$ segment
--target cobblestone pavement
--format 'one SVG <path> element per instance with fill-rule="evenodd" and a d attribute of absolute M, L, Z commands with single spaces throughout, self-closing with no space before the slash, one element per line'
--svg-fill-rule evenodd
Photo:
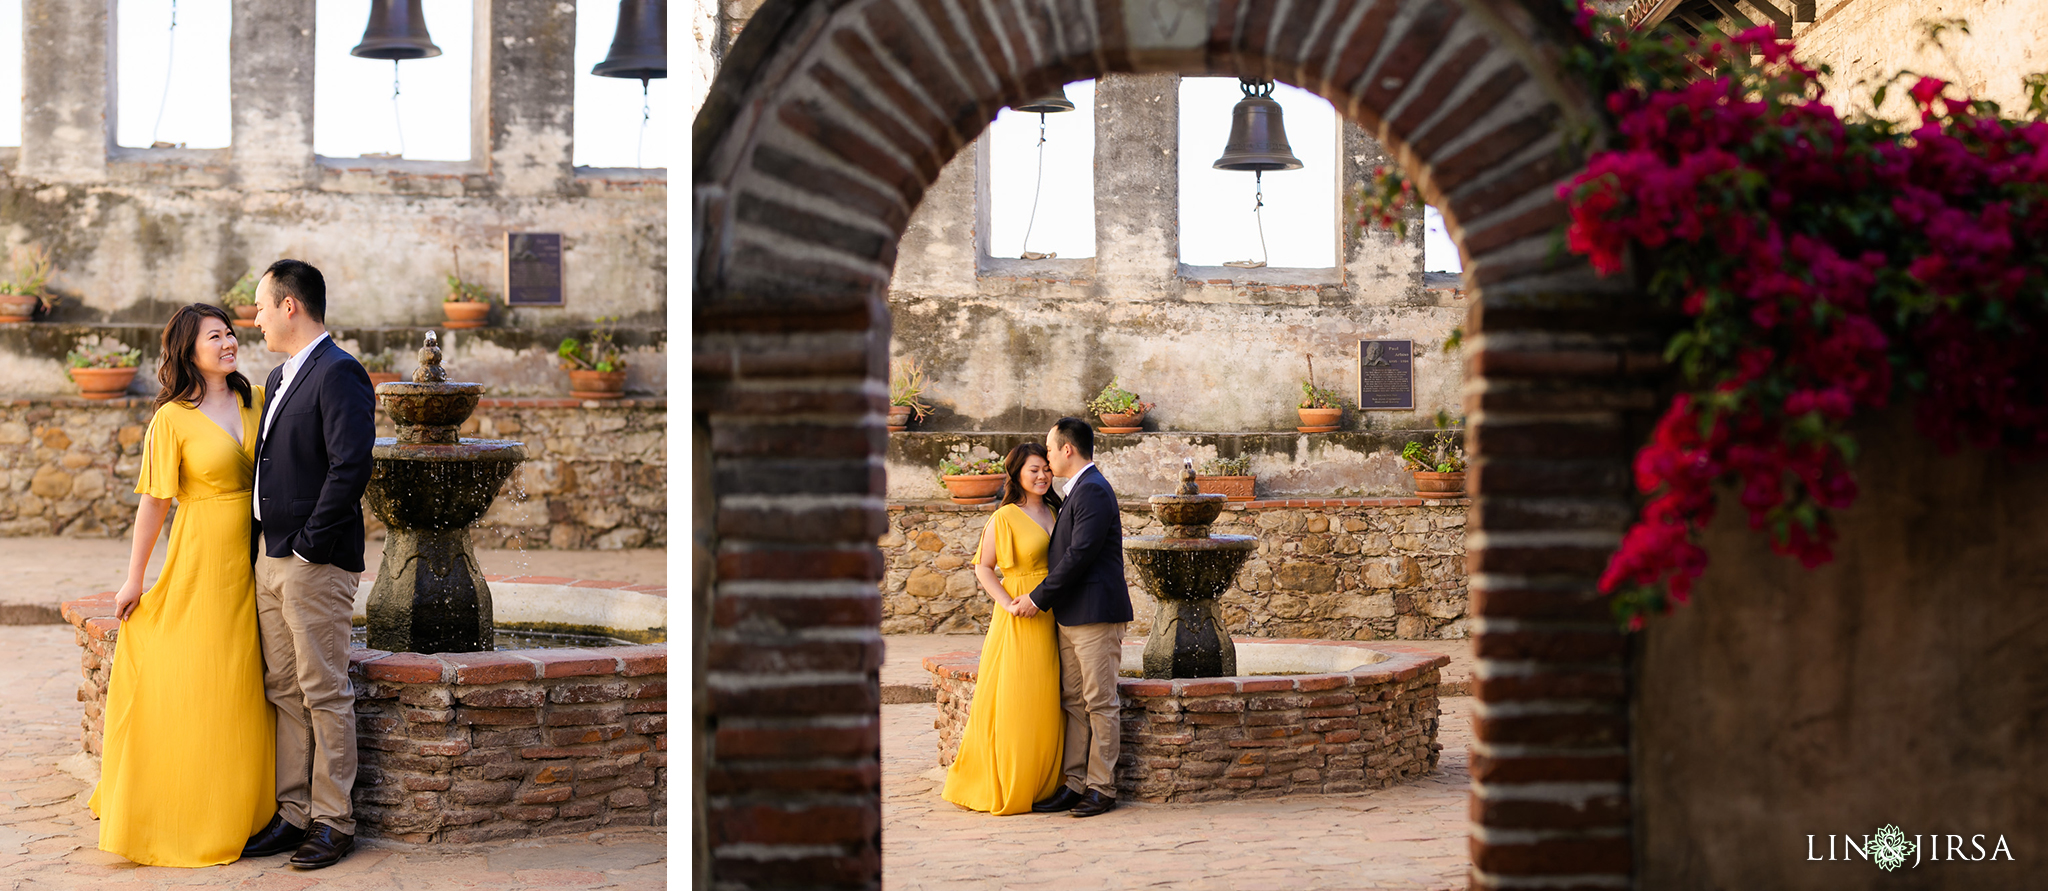
<path fill-rule="evenodd" d="M 893 891 L 935 891 L 939 889 L 1099 889 L 1170 888 L 1182 891 L 1282 889 L 1448 889 L 1465 887 L 1467 868 L 1467 750 L 1471 742 L 1471 697 L 1445 697 L 1440 731 L 1443 753 L 1438 772 L 1420 781 L 1367 793 L 1183 805 L 1122 804 L 1112 813 L 1080 821 L 1065 814 L 994 817 L 958 808 L 938 797 L 944 773 L 937 765 L 933 703 L 883 705 L 883 852 L 886 887 Z"/>

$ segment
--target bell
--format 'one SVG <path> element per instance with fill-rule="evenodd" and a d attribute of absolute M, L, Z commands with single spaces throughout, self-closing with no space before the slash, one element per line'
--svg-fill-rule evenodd
<path fill-rule="evenodd" d="M 371 14 L 361 42 L 350 51 L 351 55 L 370 59 L 399 61 L 441 56 L 442 51 L 430 38 L 423 15 L 422 0 L 372 0 Z"/>
<path fill-rule="evenodd" d="M 1224 152 L 1212 165 L 1215 169 L 1256 172 L 1299 169 L 1304 164 L 1292 153 L 1284 131 L 1281 105 L 1270 98 L 1273 82 L 1240 78 L 1244 98 L 1233 107 L 1231 132 Z"/>
<path fill-rule="evenodd" d="M 607 57 L 593 67 L 591 74 L 606 77 L 648 79 L 666 77 L 666 0 L 621 0 L 615 34 Z"/>
<path fill-rule="evenodd" d="M 1015 111 L 1031 113 L 1057 113 L 1075 110 L 1076 106 L 1065 96 L 1063 85 L 1053 92 L 1020 104 L 1011 106 Z"/>

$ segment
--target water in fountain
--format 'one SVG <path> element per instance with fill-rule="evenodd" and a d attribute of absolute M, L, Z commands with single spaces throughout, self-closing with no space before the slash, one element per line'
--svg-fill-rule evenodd
<path fill-rule="evenodd" d="M 1152 511 L 1165 527 L 1165 535 L 1125 538 L 1125 559 L 1134 567 L 1159 604 L 1142 656 L 1141 675 L 1147 678 L 1225 677 L 1237 675 L 1236 649 L 1218 612 L 1216 598 L 1226 591 L 1258 545 L 1255 535 L 1209 535 L 1208 528 L 1220 513 L 1227 495 L 1199 493 L 1191 461 L 1185 461 L 1181 485 L 1176 494 L 1151 496 Z"/>
<path fill-rule="evenodd" d="M 489 588 L 475 558 L 468 527 L 482 517 L 513 468 L 527 456 L 520 442 L 461 438 L 458 429 L 476 407 L 485 389 L 481 383 L 448 382 L 435 332 L 428 331 L 412 381 L 379 384 L 376 397 L 397 426 L 397 437 L 378 439 L 373 448 L 373 471 L 367 494 L 370 506 L 389 529 L 382 562 L 366 608 L 369 647 L 408 652 L 471 652 L 493 649 L 494 629 Z"/>

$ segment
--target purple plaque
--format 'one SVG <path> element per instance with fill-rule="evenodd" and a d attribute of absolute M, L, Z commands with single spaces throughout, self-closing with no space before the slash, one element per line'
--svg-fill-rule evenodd
<path fill-rule="evenodd" d="M 564 304 L 561 240 L 560 233 L 528 233 L 506 232 L 506 303 L 512 306 L 560 306 Z"/>
<path fill-rule="evenodd" d="M 1412 341 L 1402 340 L 1383 341 L 1361 341 L 1360 382 L 1360 397 L 1357 403 L 1361 409 L 1414 409 Z"/>

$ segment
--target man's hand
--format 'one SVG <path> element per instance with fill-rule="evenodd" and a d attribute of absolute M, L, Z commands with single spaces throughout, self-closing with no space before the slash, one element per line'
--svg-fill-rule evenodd
<path fill-rule="evenodd" d="M 1035 617 L 1040 611 L 1035 604 L 1027 597 L 1013 598 L 1011 611 L 1013 615 L 1023 618 Z"/>

